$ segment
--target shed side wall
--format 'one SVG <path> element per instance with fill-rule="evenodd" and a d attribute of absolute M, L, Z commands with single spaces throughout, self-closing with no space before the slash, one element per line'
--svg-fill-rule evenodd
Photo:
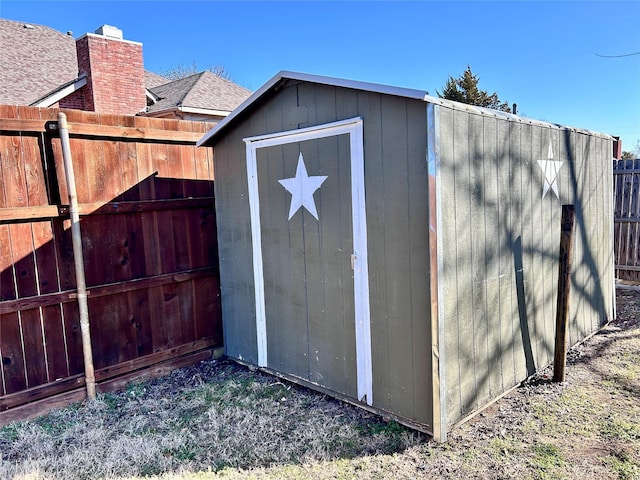
<path fill-rule="evenodd" d="M 556 305 L 561 205 L 574 202 L 577 212 L 574 267 L 572 277 L 570 343 L 575 344 L 612 317 L 613 279 L 611 242 L 612 209 L 610 139 L 569 130 L 505 120 L 442 107 L 440 119 L 443 237 L 443 286 L 445 331 L 447 416 L 449 425 L 475 411 L 552 361 Z M 543 197 L 545 174 L 540 161 L 560 161 L 557 184 L 559 199 L 551 188 Z"/>

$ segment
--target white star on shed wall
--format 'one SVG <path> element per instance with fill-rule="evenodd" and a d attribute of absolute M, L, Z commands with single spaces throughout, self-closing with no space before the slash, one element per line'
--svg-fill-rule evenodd
<path fill-rule="evenodd" d="M 307 172 L 302 153 L 300 153 L 297 165 L 295 177 L 277 180 L 292 196 L 288 219 L 289 221 L 302 206 L 318 220 L 319 219 L 313 195 L 327 178 L 327 176 L 309 176 Z"/>
<path fill-rule="evenodd" d="M 564 161 L 553 161 L 553 152 L 551 143 L 550 141 L 548 151 L 548 160 L 536 160 L 543 171 L 545 176 L 542 197 L 543 199 L 550 188 L 553 191 L 558 199 L 559 199 L 557 180 L 558 173 Z"/>

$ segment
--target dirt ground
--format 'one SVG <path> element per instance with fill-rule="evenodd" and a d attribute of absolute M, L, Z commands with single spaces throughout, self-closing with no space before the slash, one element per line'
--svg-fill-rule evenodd
<path fill-rule="evenodd" d="M 640 290 L 620 288 L 617 293 L 617 319 L 582 344 L 568 351 L 566 381 L 561 384 L 550 382 L 553 372 L 551 367 L 537 375 L 468 422 L 452 432 L 448 447 L 459 452 L 467 448 L 479 455 L 478 461 L 488 451 L 494 455 L 482 462 L 473 462 L 473 466 L 461 464 L 458 470 L 452 469 L 448 461 L 435 465 L 432 471 L 436 476 L 464 478 L 468 474 L 470 478 L 640 478 Z"/>
<path fill-rule="evenodd" d="M 436 444 L 426 436 L 320 394 L 244 368 L 227 361 L 213 361 L 176 371 L 163 379 L 132 385 L 123 392 L 101 395 L 97 401 L 81 403 L 29 422 L 22 422 L 0 429 L 0 478 L 31 479 L 101 478 L 226 479 L 408 479 L 412 478 L 547 479 L 640 479 L 640 288 L 619 288 L 617 292 L 617 320 L 569 352 L 566 383 L 556 384 L 550 382 L 551 370 L 543 371 L 452 432 L 446 444 Z"/>

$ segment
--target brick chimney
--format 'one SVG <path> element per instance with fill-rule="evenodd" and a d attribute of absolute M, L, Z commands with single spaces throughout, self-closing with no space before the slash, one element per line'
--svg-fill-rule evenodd
<path fill-rule="evenodd" d="M 613 158 L 616 159 L 622 159 L 622 142 L 619 136 L 613 136 L 614 141 L 613 144 Z"/>
<path fill-rule="evenodd" d="M 59 103 L 61 108 L 75 108 L 102 113 L 135 115 L 146 107 L 145 82 L 142 48 L 142 43 L 124 40 L 121 29 L 104 24 L 92 34 L 87 33 L 76 40 L 79 76 L 86 75 L 87 85 Z"/>

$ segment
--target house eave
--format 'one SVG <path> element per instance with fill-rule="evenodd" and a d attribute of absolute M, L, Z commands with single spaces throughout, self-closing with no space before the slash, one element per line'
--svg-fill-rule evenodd
<path fill-rule="evenodd" d="M 160 117 L 165 116 L 168 114 L 174 114 L 178 112 L 185 114 L 201 115 L 215 117 L 213 116 L 222 117 L 226 117 L 232 112 L 227 110 L 222 110 L 202 108 L 179 106 L 164 109 L 151 112 L 147 111 L 144 116 L 155 117 Z"/>
<path fill-rule="evenodd" d="M 154 104 L 158 102 L 160 99 L 160 98 L 147 88 L 145 88 L 145 92 L 146 98 Z"/>
<path fill-rule="evenodd" d="M 227 117 L 232 111 L 226 110 L 212 109 L 193 107 L 179 107 L 182 111 L 186 113 L 203 115 L 218 116 Z"/>
<path fill-rule="evenodd" d="M 30 104 L 33 107 L 50 107 L 58 102 L 86 85 L 87 81 L 86 75 L 82 75 L 75 80 L 59 88 Z"/>

